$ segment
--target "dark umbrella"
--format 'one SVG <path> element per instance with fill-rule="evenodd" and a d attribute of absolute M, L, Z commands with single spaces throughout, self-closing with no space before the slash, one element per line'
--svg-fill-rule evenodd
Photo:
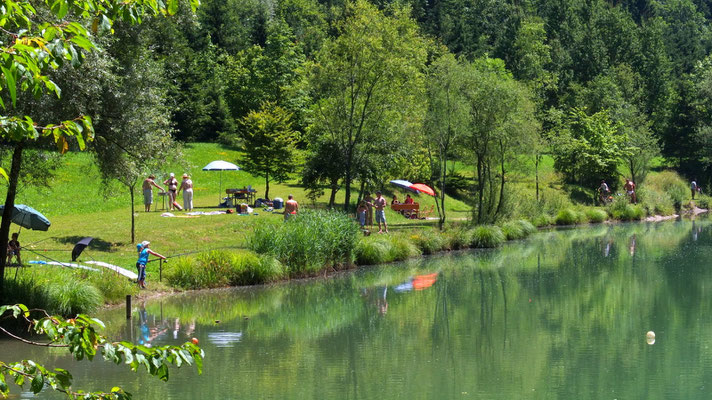
<path fill-rule="evenodd" d="M 51 223 L 46 217 L 36 210 L 26 205 L 17 204 L 14 207 L 11 218 L 12 222 L 28 229 L 46 231 L 49 229 Z M 4 212 L 4 205 L 0 205 L 0 213 Z"/>
<path fill-rule="evenodd" d="M 72 251 L 72 261 L 76 261 L 76 260 L 82 252 L 89 244 L 93 239 L 92 237 L 85 237 L 75 244 L 75 245 Z"/>
<path fill-rule="evenodd" d="M 416 193 L 418 193 L 417 189 L 412 188 L 411 186 L 414 185 L 410 182 L 405 180 L 391 180 L 390 183 L 402 189 L 410 191 Z"/>

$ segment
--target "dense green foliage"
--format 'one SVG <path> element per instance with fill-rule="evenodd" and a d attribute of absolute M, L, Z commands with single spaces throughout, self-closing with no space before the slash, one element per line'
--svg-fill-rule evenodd
<path fill-rule="evenodd" d="M 300 213 L 281 224 L 267 224 L 256 227 L 249 244 L 250 248 L 257 253 L 272 255 L 285 265 L 289 277 L 296 277 L 313 274 L 327 267 L 337 268 L 350 265 L 354 258 L 354 251 L 358 237 L 358 227 L 346 214 L 320 211 L 307 211 Z"/>
<path fill-rule="evenodd" d="M 197 289 L 260 284 L 276 280 L 283 277 L 284 273 L 282 265 L 271 257 L 258 255 L 248 251 L 235 252 L 219 251 L 211 251 L 192 257 L 182 257 L 168 267 L 165 272 L 166 281 L 173 286 L 184 289 Z"/>
<path fill-rule="evenodd" d="M 134 372 L 140 368 L 164 381 L 169 379 L 169 366 L 196 365 L 198 373 L 202 373 L 202 361 L 205 353 L 194 343 L 187 342 L 179 346 L 164 345 L 153 348 L 128 342 L 113 342 L 97 332 L 105 327 L 102 321 L 83 314 L 79 314 L 65 321 L 62 316 L 53 316 L 42 310 L 30 310 L 22 304 L 0 306 L 0 319 L 12 318 L 22 323 L 35 334 L 46 337 L 46 343 L 19 338 L 0 326 L 0 331 L 28 345 L 66 349 L 76 361 L 87 360 L 92 361 L 97 354 L 101 354 L 104 360 L 117 364 L 126 364 Z M 5 362 L 0 360 L 0 395 L 7 397 L 9 393 L 8 378 L 21 388 L 28 382 L 32 393 L 38 394 L 47 386 L 73 399 L 105 399 L 130 400 L 132 395 L 117 386 L 106 392 L 86 392 L 72 388 L 73 377 L 70 372 L 62 368 L 50 369 L 31 360 L 15 362 Z"/>

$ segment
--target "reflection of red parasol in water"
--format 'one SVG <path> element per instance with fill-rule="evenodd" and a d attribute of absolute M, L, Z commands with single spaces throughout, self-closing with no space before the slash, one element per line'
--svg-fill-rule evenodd
<path fill-rule="evenodd" d="M 415 290 L 423 290 L 428 288 L 432 286 L 436 282 L 438 273 L 431 273 L 433 274 L 421 275 L 415 276 L 412 280 L 412 285 Z"/>

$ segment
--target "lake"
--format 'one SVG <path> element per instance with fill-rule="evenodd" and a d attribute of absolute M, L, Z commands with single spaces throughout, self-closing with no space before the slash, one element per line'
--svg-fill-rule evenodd
<path fill-rule="evenodd" d="M 77 389 L 108 390 L 117 384 L 139 399 L 647 399 L 709 399 L 712 395 L 712 293 L 705 288 L 712 286 L 712 225 L 706 220 L 673 222 L 602 225 L 538 233 L 529 240 L 511 243 L 499 249 L 456 252 L 385 266 L 367 268 L 330 277 L 269 286 L 190 293 L 134 304 L 133 318 L 127 323 L 123 308 L 96 314 L 107 323 L 108 336 L 151 345 L 178 344 L 197 337 L 206 353 L 203 375 L 198 375 L 193 368 L 172 369 L 169 383 L 102 361 L 73 363 L 62 351 L 32 348 L 9 341 L 1 341 L 3 361 L 31 358 L 72 371 Z M 63 398 L 46 390 L 38 398 Z M 648 330 L 655 333 L 654 342 L 645 336 Z M 13 391 L 23 399 L 33 395 Z"/>

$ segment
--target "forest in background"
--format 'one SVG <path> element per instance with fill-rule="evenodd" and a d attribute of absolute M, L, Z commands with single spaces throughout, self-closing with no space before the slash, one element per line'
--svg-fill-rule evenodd
<path fill-rule="evenodd" d="M 62 90 L 61 98 L 35 97 L 22 91 L 10 115 L 30 115 L 39 123 L 80 115 L 92 116 L 97 137 L 89 146 L 107 180 L 116 179 L 133 192 L 139 178 L 170 158 L 181 158 L 174 141 L 223 142 L 244 152 L 239 165 L 270 182 L 296 176 L 316 196 L 328 193 L 333 206 L 336 191 L 344 190 L 347 209 L 355 200 L 350 191 L 381 188 L 390 178 L 426 182 L 443 192 L 466 193 L 474 208 L 473 220 L 481 223 L 499 220 L 506 210 L 509 176 L 519 170 L 537 178 L 542 157 L 551 156 L 564 182 L 592 192 L 604 178 L 617 190 L 622 175 L 642 184 L 654 159 L 707 187 L 712 183 L 712 77 L 710 3 L 701 1 L 486 1 L 324 2 L 308 0 L 205 0 L 194 13 L 186 0 L 171 18 L 147 17 L 141 25 L 116 23 L 114 35 L 96 37 L 100 49 L 52 71 L 50 77 Z M 40 142 L 25 161 L 22 178 L 25 182 L 47 183 L 48 171 L 60 161 Z M 455 170 L 456 161 L 472 168 L 466 177 Z"/>

